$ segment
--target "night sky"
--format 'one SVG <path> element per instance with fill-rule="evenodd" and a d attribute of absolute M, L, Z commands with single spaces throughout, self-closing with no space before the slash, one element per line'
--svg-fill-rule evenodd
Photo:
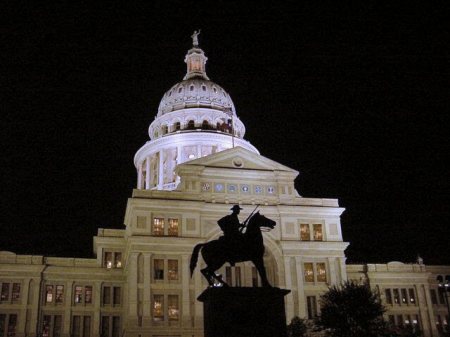
<path fill-rule="evenodd" d="M 186 71 L 184 57 L 191 44 L 192 31 L 201 28 L 199 41 L 208 58 L 207 75 L 228 91 L 247 130 L 245 137 L 265 156 L 299 171 L 295 187 L 304 197 L 337 198 L 346 210 L 342 218 L 343 238 L 352 244 L 347 250 L 348 262 L 414 262 L 419 252 L 426 264 L 450 264 L 449 244 L 448 169 L 448 118 L 450 92 L 448 8 L 409 2 L 408 7 L 364 1 L 360 4 L 289 1 L 245 6 L 235 1 L 215 1 L 205 5 L 198 1 L 144 2 L 139 5 L 93 4 L 89 1 L 46 5 L 35 2 L 1 1 L 0 60 L 1 176 L 0 249 L 23 254 L 92 257 L 92 237 L 99 228 L 123 228 L 126 203 L 137 180 L 132 156 L 148 139 L 147 131 L 165 91 L 182 79 Z"/>

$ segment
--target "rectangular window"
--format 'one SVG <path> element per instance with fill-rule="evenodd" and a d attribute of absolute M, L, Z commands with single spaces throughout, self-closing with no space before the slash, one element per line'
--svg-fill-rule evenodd
<path fill-rule="evenodd" d="M 407 293 L 406 289 L 401 289 L 401 300 L 403 304 L 407 304 L 408 303 L 407 298 Z"/>
<path fill-rule="evenodd" d="M 108 316 L 102 316 L 101 325 L 101 336 L 104 337 L 109 337 L 110 335 L 110 317 Z"/>
<path fill-rule="evenodd" d="M 305 282 L 314 282 L 314 274 L 313 263 L 304 263 L 304 278 Z"/>
<path fill-rule="evenodd" d="M 162 295 L 154 295 L 153 298 L 153 320 L 157 322 L 165 320 L 164 319 L 164 296 Z"/>
<path fill-rule="evenodd" d="M 162 259 L 154 259 L 153 262 L 154 280 L 164 280 L 164 260 Z"/>
<path fill-rule="evenodd" d="M 119 287 L 113 287 L 113 304 L 116 305 L 120 305 L 121 303 L 121 288 Z"/>
<path fill-rule="evenodd" d="M 168 317 L 169 321 L 178 321 L 179 319 L 179 312 L 178 295 L 168 295 Z"/>
<path fill-rule="evenodd" d="M 81 286 L 75 286 L 74 295 L 74 302 L 77 303 L 82 303 L 83 295 L 83 287 Z"/>
<path fill-rule="evenodd" d="M 85 289 L 85 303 L 87 304 L 91 304 L 92 302 L 92 286 L 86 286 Z"/>
<path fill-rule="evenodd" d="M 443 291 L 444 289 L 443 288 L 439 288 L 438 291 L 438 295 L 440 304 L 446 304 L 444 296 L 444 291 Z"/>
<path fill-rule="evenodd" d="M 103 289 L 103 305 L 110 305 L 111 303 L 111 287 L 109 286 L 104 286 Z"/>
<path fill-rule="evenodd" d="M 63 303 L 64 295 L 64 286 L 62 285 L 57 285 L 56 288 L 55 303 Z"/>
<path fill-rule="evenodd" d="M 257 287 L 259 286 L 258 277 L 258 273 L 256 268 L 254 267 L 252 267 L 252 287 Z"/>
<path fill-rule="evenodd" d="M 113 316 L 112 319 L 112 336 L 110 337 L 119 337 L 120 335 L 120 317 L 118 316 Z"/>
<path fill-rule="evenodd" d="M 163 236 L 164 234 L 164 218 L 154 218 L 153 221 L 153 225 L 152 232 L 153 230 L 153 235 L 158 236 Z"/>
<path fill-rule="evenodd" d="M 104 267 L 108 268 L 108 269 L 112 268 L 112 252 L 105 252 L 104 255 Z"/>
<path fill-rule="evenodd" d="M 317 315 L 317 309 L 316 296 L 307 296 L 307 303 L 308 319 L 314 319 Z"/>
<path fill-rule="evenodd" d="M 114 255 L 114 267 L 117 268 L 121 268 L 122 266 L 122 254 L 120 252 L 116 252 Z"/>
<path fill-rule="evenodd" d="M 397 325 L 402 327 L 403 325 L 403 316 L 401 315 L 397 315 Z"/>
<path fill-rule="evenodd" d="M 327 280 L 326 267 L 325 263 L 318 263 L 316 264 L 317 274 L 317 282 L 326 282 Z"/>
<path fill-rule="evenodd" d="M 178 260 L 174 260 L 170 259 L 168 261 L 168 278 L 171 282 L 172 281 L 178 280 Z"/>
<path fill-rule="evenodd" d="M 21 284 L 19 283 L 13 283 L 12 290 L 12 301 L 19 301 L 20 299 L 20 294 Z"/>
<path fill-rule="evenodd" d="M 1 287 L 1 291 L 0 300 L 3 301 L 8 301 L 9 299 L 9 288 L 10 284 L 8 283 L 2 283 Z"/>
<path fill-rule="evenodd" d="M 179 224 L 179 220 L 174 218 L 169 218 L 168 221 L 168 235 L 171 236 L 178 236 Z"/>
<path fill-rule="evenodd" d="M 17 316 L 16 314 L 10 314 L 9 317 L 7 331 L 7 336 L 10 337 L 14 337 L 16 334 Z"/>
<path fill-rule="evenodd" d="M 231 267 L 227 266 L 225 269 L 225 278 L 226 282 L 228 285 L 232 285 L 232 272 Z"/>
<path fill-rule="evenodd" d="M 432 303 L 433 304 L 437 305 L 438 304 L 437 301 L 437 297 L 436 290 L 434 289 L 430 289 L 430 295 Z"/>
<path fill-rule="evenodd" d="M 314 241 L 321 241 L 323 240 L 322 225 L 323 224 L 313 224 L 313 231 Z"/>
<path fill-rule="evenodd" d="M 399 290 L 397 289 L 393 289 L 394 299 L 394 303 L 396 304 L 400 304 L 400 297 Z"/>
<path fill-rule="evenodd" d="M 240 287 L 241 285 L 241 268 L 239 267 L 235 267 L 235 285 L 236 287 Z"/>
<path fill-rule="evenodd" d="M 309 224 L 301 224 L 300 227 L 300 232 L 301 240 L 304 241 L 310 241 L 310 233 Z"/>
<path fill-rule="evenodd" d="M 54 317 L 54 322 L 53 337 L 59 337 L 61 336 L 62 328 L 62 317 L 61 315 L 57 315 L 55 316 Z"/>
<path fill-rule="evenodd" d="M 6 314 L 0 314 L 0 337 L 5 337 L 6 318 Z"/>
<path fill-rule="evenodd" d="M 46 288 L 46 303 L 52 303 L 53 301 L 53 285 L 47 285 Z"/>
<path fill-rule="evenodd" d="M 391 304 L 393 304 L 392 300 L 392 296 L 391 289 L 385 289 L 385 291 L 386 303 Z"/>
<path fill-rule="evenodd" d="M 90 337 L 91 335 L 91 317 L 89 316 L 84 316 L 83 329 L 83 337 Z"/>
<path fill-rule="evenodd" d="M 72 337 L 81 337 L 81 316 L 73 316 L 72 321 Z"/>
<path fill-rule="evenodd" d="M 411 288 L 408 290 L 409 294 L 409 300 L 411 304 L 416 305 L 415 294 L 414 290 L 415 289 Z"/>

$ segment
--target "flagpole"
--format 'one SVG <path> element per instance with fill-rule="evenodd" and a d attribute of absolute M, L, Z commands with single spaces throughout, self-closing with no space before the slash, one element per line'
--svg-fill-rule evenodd
<path fill-rule="evenodd" d="M 232 133 L 232 148 L 234 148 L 234 123 L 233 112 L 231 115 L 231 121 L 232 123 L 231 122 L 232 131 L 231 129 Z"/>

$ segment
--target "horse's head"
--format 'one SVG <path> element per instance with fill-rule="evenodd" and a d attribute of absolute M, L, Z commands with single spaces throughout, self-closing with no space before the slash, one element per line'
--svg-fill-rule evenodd
<path fill-rule="evenodd" d="M 257 212 L 253 215 L 249 221 L 248 228 L 252 227 L 265 228 L 273 229 L 276 225 L 276 222 L 262 215 L 258 212 Z"/>

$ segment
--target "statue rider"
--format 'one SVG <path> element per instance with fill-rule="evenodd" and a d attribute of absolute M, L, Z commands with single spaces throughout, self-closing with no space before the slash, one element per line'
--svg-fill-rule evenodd
<path fill-rule="evenodd" d="M 235 255 L 239 253 L 240 246 L 243 236 L 240 230 L 246 225 L 241 224 L 238 217 L 239 214 L 242 209 L 239 205 L 235 205 L 229 210 L 233 210 L 231 214 L 224 217 L 217 221 L 220 228 L 221 228 L 224 234 L 219 240 L 222 242 L 231 255 Z M 235 263 L 229 262 L 233 265 Z"/>

